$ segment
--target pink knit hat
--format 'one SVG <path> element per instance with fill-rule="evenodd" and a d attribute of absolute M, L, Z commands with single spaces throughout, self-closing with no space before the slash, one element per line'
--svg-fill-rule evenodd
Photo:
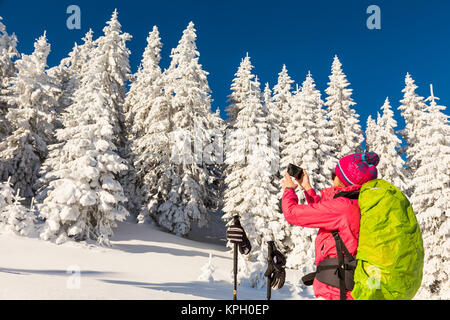
<path fill-rule="evenodd" d="M 345 186 L 358 185 L 362 185 L 367 182 L 371 180 L 376 179 L 378 175 L 377 166 L 379 162 L 379 156 L 375 153 L 372 152 L 368 153 L 357 153 L 343 157 L 338 163 L 335 169 L 335 173 L 341 181 Z"/>

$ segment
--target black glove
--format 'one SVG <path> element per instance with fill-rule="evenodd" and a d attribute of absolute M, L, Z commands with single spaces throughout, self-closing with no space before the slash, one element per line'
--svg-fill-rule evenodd
<path fill-rule="evenodd" d="M 247 255 L 251 250 L 251 245 L 249 239 L 248 239 L 244 230 L 240 224 L 239 222 L 238 222 L 231 226 L 230 226 L 226 233 L 227 237 L 227 240 L 231 242 L 232 243 L 237 243 L 239 248 L 240 253 L 243 254 Z"/>
<path fill-rule="evenodd" d="M 276 289 L 280 289 L 284 286 L 286 273 L 285 270 L 286 260 L 283 254 L 279 250 L 274 250 L 269 260 L 268 267 L 264 275 L 271 279 L 271 284 L 272 288 Z"/>

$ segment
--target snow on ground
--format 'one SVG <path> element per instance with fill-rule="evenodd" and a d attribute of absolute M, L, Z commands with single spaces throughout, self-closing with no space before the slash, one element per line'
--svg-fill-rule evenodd
<path fill-rule="evenodd" d="M 78 243 L 72 242 L 59 245 L 34 238 L 21 237 L 8 233 L 0 232 L 0 299 L 166 299 L 170 300 L 187 299 L 232 299 L 233 286 L 232 281 L 232 255 L 218 234 L 198 231 L 191 236 L 197 240 L 186 239 L 161 231 L 152 226 L 124 222 L 119 224 L 111 241 L 113 247 L 107 248 L 84 242 Z M 272 290 L 272 299 L 313 299 L 312 289 L 308 288 L 300 296 L 293 292 L 293 283 L 298 283 L 301 276 L 297 271 L 287 270 L 287 278 L 285 286 L 279 291 Z M 266 289 L 238 286 L 238 299 L 266 299 Z M 207 264 L 210 252 L 212 256 L 212 263 L 215 267 L 214 283 L 197 280 L 201 273 L 201 267 Z"/>

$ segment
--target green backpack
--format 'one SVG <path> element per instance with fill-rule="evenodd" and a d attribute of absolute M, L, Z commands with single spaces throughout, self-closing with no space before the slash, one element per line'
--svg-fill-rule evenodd
<path fill-rule="evenodd" d="M 370 181 L 362 186 L 358 200 L 361 212 L 361 219 L 358 245 L 356 258 L 357 263 L 354 275 L 354 287 L 351 294 L 354 299 L 361 300 L 408 300 L 413 298 L 421 285 L 423 268 L 424 254 L 421 232 L 415 215 L 409 201 L 401 191 L 388 182 L 379 179 Z"/>

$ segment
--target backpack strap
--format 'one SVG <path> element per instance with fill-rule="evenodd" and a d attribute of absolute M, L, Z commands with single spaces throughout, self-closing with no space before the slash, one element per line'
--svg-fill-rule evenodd
<path fill-rule="evenodd" d="M 351 263 L 356 259 L 349 252 L 347 248 L 339 235 L 338 231 L 331 231 L 332 234 L 335 240 L 338 260 L 338 267 L 337 271 L 339 279 L 340 296 L 340 300 L 346 300 L 346 289 L 345 270 L 352 267 L 351 265 L 347 265 L 345 262 L 344 253 L 350 263 Z"/>
<path fill-rule="evenodd" d="M 357 200 L 359 199 L 360 191 L 361 190 L 355 190 L 351 191 L 343 191 L 336 194 L 333 198 L 335 199 L 340 197 L 344 197 L 345 198 Z"/>

